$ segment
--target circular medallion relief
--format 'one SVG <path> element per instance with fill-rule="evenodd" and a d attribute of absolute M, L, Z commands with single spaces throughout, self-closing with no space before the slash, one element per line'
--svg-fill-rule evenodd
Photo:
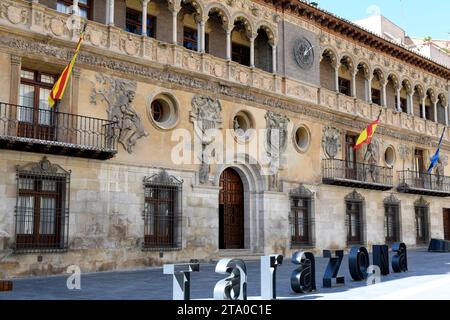
<path fill-rule="evenodd" d="M 305 38 L 303 37 L 299 39 L 298 39 L 294 45 L 294 56 L 297 63 L 302 69 L 310 69 L 312 66 L 314 62 L 314 51 L 313 47 L 309 41 Z"/>

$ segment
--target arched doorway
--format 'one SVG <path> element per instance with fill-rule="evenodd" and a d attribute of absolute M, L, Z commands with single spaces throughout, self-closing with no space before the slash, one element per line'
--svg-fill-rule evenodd
<path fill-rule="evenodd" d="M 219 210 L 219 249 L 244 249 L 244 189 L 242 181 L 238 173 L 233 168 L 227 168 L 222 173 L 220 179 Z"/>

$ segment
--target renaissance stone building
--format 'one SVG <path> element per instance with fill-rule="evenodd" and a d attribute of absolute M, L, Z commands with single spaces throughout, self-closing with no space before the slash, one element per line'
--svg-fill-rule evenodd
<path fill-rule="evenodd" d="M 403 241 L 410 247 L 426 245 L 430 238 L 450 238 L 450 181 L 447 155 L 450 150 L 450 130 L 445 131 L 439 163 L 431 175 L 425 172 L 448 120 L 450 69 L 305 2 L 282 0 L 169 0 L 73 0 L 79 9 L 71 16 L 72 0 L 1 0 L 0 11 L 0 271 L 5 276 L 64 273 L 69 265 L 78 265 L 83 272 L 134 268 L 194 260 L 209 261 L 225 256 L 243 257 L 277 253 L 287 256 L 298 250 L 342 249 L 361 244 L 368 246 Z M 59 74 L 71 58 L 81 30 L 78 17 L 87 24 L 82 48 L 64 98 L 56 109 L 48 108 L 47 97 Z M 353 147 L 357 134 L 380 114 L 381 120 L 372 144 L 354 152 Z M 215 129 L 227 144 L 228 161 L 209 162 L 219 151 L 210 152 L 209 129 Z M 251 152 L 253 144 L 260 152 Z"/>

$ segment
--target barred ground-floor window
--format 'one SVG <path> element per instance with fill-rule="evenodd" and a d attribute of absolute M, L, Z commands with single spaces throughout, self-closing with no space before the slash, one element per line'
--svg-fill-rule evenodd
<path fill-rule="evenodd" d="M 50 163 L 44 156 L 43 160 L 37 163 L 32 163 L 22 166 L 18 166 L 16 171 L 17 177 L 16 226 L 15 251 L 55 251 L 67 249 L 68 241 L 69 211 L 69 201 L 70 171 L 67 171 L 58 165 Z"/>
<path fill-rule="evenodd" d="M 400 201 L 394 196 L 392 195 L 384 200 L 385 216 L 385 224 L 384 222 L 385 230 L 385 239 L 386 243 L 392 243 L 400 241 Z"/>
<path fill-rule="evenodd" d="M 423 197 L 415 202 L 415 215 L 416 237 L 416 244 L 426 244 L 429 240 L 429 224 L 428 220 L 429 210 L 429 203 L 425 201 Z"/>
<path fill-rule="evenodd" d="M 311 246 L 315 246 L 314 235 L 314 197 L 312 192 L 301 185 L 299 188 L 295 189 L 290 192 L 290 201 L 291 205 L 290 216 L 291 240 L 291 247 Z"/>
<path fill-rule="evenodd" d="M 144 178 L 145 197 L 144 216 L 144 237 L 143 248 L 151 250 L 177 249 L 181 249 L 182 223 L 182 181 L 172 176 L 169 176 L 165 170 L 160 173 L 149 177 Z"/>
<path fill-rule="evenodd" d="M 363 214 L 364 204 L 364 199 L 358 192 L 354 191 L 345 197 L 346 213 L 346 221 L 345 221 L 347 233 L 347 245 L 364 244 L 364 218 Z"/>

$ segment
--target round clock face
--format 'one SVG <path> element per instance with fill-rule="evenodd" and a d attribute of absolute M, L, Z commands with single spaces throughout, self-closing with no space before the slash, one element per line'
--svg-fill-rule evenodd
<path fill-rule="evenodd" d="M 294 48 L 294 56 L 297 63 L 302 69 L 310 69 L 312 66 L 314 62 L 314 51 L 313 47 L 309 41 L 305 38 L 301 38 L 295 43 Z"/>

